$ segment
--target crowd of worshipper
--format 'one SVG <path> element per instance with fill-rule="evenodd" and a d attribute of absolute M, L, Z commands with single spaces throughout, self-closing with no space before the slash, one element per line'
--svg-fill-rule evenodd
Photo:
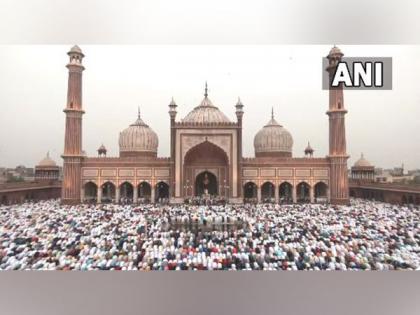
<path fill-rule="evenodd" d="M 122 197 L 119 199 L 119 203 L 123 205 L 133 204 L 133 199 L 128 197 Z M 170 203 L 169 202 L 169 198 L 160 197 L 156 199 L 155 203 L 158 204 L 162 205 Z M 150 202 L 150 198 L 138 198 L 137 201 L 138 204 L 149 204 Z M 112 199 L 111 199 L 106 199 L 101 201 L 104 203 L 111 203 L 116 201 Z M 97 203 L 97 199 L 95 198 L 90 200 L 90 203 L 95 204 Z"/>
<path fill-rule="evenodd" d="M 420 243 L 419 228 L 420 208 L 415 206 L 401 206 L 357 199 L 353 199 L 350 206 L 335 206 L 324 204 L 302 204 L 280 205 L 276 204 L 216 205 L 150 205 L 84 204 L 75 206 L 61 205 L 59 199 L 15 205 L 0 206 L 0 270 L 213 270 L 398 270 L 403 269 L 420 270 Z"/>
<path fill-rule="evenodd" d="M 184 199 L 184 203 L 191 205 L 205 205 L 209 206 L 218 205 L 224 205 L 226 204 L 226 200 L 224 197 L 216 195 L 203 195 L 201 196 L 194 196 Z"/>

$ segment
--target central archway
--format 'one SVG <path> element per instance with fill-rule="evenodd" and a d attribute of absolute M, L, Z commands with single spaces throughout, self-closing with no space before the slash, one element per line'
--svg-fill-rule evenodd
<path fill-rule="evenodd" d="M 212 173 L 208 171 L 205 171 L 197 175 L 195 182 L 195 195 L 198 196 L 214 195 L 218 195 L 218 184 L 216 176 Z"/>
<path fill-rule="evenodd" d="M 183 196 L 187 197 L 193 195 L 197 196 L 210 195 L 221 195 L 227 197 L 230 195 L 231 191 L 230 183 L 229 160 L 225 151 L 218 146 L 206 140 L 192 148 L 186 154 L 184 159 L 183 180 L 181 187 L 183 187 Z"/>

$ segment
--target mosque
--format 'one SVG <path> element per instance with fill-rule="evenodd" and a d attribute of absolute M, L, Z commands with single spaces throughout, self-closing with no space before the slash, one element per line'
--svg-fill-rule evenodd
<path fill-rule="evenodd" d="M 63 162 L 62 203 L 75 204 L 88 201 L 103 202 L 118 202 L 123 199 L 130 200 L 135 203 L 165 200 L 171 203 L 181 203 L 192 197 L 204 198 L 216 197 L 232 203 L 272 201 L 288 203 L 305 202 L 329 202 L 333 204 L 349 204 L 349 197 L 345 127 L 345 110 L 342 87 L 329 89 L 329 106 L 327 113 L 329 120 L 329 154 L 321 158 L 313 158 L 313 150 L 308 142 L 304 157 L 292 157 L 293 137 L 275 118 L 274 114 L 255 136 L 254 141 L 255 157 L 245 158 L 242 153 L 242 129 L 244 106 L 239 98 L 235 106 L 236 121 L 232 121 L 210 101 L 206 84 L 204 99 L 183 119 L 177 119 L 177 104 L 173 98 L 169 104 L 170 142 L 170 157 L 157 157 L 159 141 L 158 136 L 139 114 L 136 120 L 119 134 L 119 157 L 108 157 L 105 145 L 99 147 L 97 156 L 89 157 L 84 153 L 82 143 L 82 119 L 84 112 L 82 104 L 82 79 L 84 54 L 77 45 L 68 52 L 69 60 L 67 67 L 69 72 L 67 102 L 64 112 L 66 117 Z M 332 75 L 343 55 L 339 48 L 333 47 L 328 55 L 329 65 L 326 70 Z"/>

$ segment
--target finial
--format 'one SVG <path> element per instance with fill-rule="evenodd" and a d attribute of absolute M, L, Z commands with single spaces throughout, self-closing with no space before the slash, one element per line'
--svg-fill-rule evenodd
<path fill-rule="evenodd" d="M 363 151 L 361 154 L 361 157 L 363 160 L 364 156 Z"/>
<path fill-rule="evenodd" d="M 273 120 L 274 118 L 274 110 L 272 106 L 271 117 Z"/>
<path fill-rule="evenodd" d="M 47 158 L 49 158 L 49 151 L 47 151 Z"/>
<path fill-rule="evenodd" d="M 175 102 L 174 97 L 173 98 L 172 96 L 171 101 L 169 105 L 171 107 L 176 107 L 177 106 Z"/>
<path fill-rule="evenodd" d="M 140 120 L 140 106 L 138 106 L 138 117 Z"/>
<path fill-rule="evenodd" d="M 208 91 L 207 80 L 205 83 L 205 93 L 204 95 L 207 99 L 208 95 Z"/>
<path fill-rule="evenodd" d="M 242 102 L 241 101 L 240 97 L 238 97 L 238 100 L 236 106 L 243 106 Z"/>

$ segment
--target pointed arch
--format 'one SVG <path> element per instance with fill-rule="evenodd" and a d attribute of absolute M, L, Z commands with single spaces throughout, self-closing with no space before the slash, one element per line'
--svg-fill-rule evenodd
<path fill-rule="evenodd" d="M 290 182 L 286 181 L 283 181 L 279 186 L 279 199 L 280 203 L 293 203 L 293 186 Z"/>
<path fill-rule="evenodd" d="M 275 190 L 275 186 L 271 181 L 267 181 L 263 183 L 261 187 L 261 197 L 263 202 L 274 202 Z"/>
<path fill-rule="evenodd" d="M 111 181 L 106 181 L 101 185 L 102 193 L 102 197 L 101 202 L 106 203 L 114 202 L 115 201 L 116 193 L 116 185 Z"/>
<path fill-rule="evenodd" d="M 95 182 L 91 181 L 89 181 L 84 184 L 84 200 L 82 201 L 94 202 L 96 201 L 97 195 L 98 187 Z"/>
<path fill-rule="evenodd" d="M 151 201 L 151 187 L 150 183 L 146 181 L 143 181 L 139 183 L 137 187 L 138 191 L 138 201 L 141 203 L 147 203 Z"/>
<path fill-rule="evenodd" d="M 300 181 L 296 187 L 296 190 L 297 202 L 304 203 L 309 203 L 310 201 L 310 185 L 305 181 Z"/>
<path fill-rule="evenodd" d="M 184 164 L 190 164 L 188 165 L 197 164 L 215 164 L 228 165 L 229 161 L 227 153 L 220 147 L 209 140 L 206 140 L 190 148 L 186 153 L 184 157 Z"/>
<path fill-rule="evenodd" d="M 155 201 L 157 202 L 166 203 L 169 198 L 169 185 L 164 181 L 159 181 L 156 185 L 156 192 Z"/>
<path fill-rule="evenodd" d="M 244 198 L 244 202 L 257 202 L 258 190 L 257 184 L 251 181 L 247 181 L 244 185 L 243 188 Z"/>
<path fill-rule="evenodd" d="M 121 199 L 116 202 L 120 202 L 120 200 L 125 203 L 129 203 L 133 202 L 134 194 L 134 187 L 132 183 L 128 181 L 125 181 L 121 183 L 119 187 L 120 191 L 119 197 Z"/>
<path fill-rule="evenodd" d="M 187 156 L 196 151 L 204 152 L 208 150 L 213 151 L 217 151 L 217 154 L 220 155 L 220 151 L 222 152 L 224 163 L 229 164 L 229 160 L 230 155 L 229 151 L 229 147 L 223 144 L 223 142 L 217 143 L 224 140 L 217 137 L 211 136 L 202 136 L 198 137 L 190 138 L 188 144 L 183 148 L 182 157 L 182 161 L 184 161 L 184 164 L 187 163 Z"/>
<path fill-rule="evenodd" d="M 325 182 L 321 181 L 320 181 L 316 183 L 314 187 L 314 192 L 315 202 L 319 202 L 324 203 L 328 201 L 328 186 Z"/>

